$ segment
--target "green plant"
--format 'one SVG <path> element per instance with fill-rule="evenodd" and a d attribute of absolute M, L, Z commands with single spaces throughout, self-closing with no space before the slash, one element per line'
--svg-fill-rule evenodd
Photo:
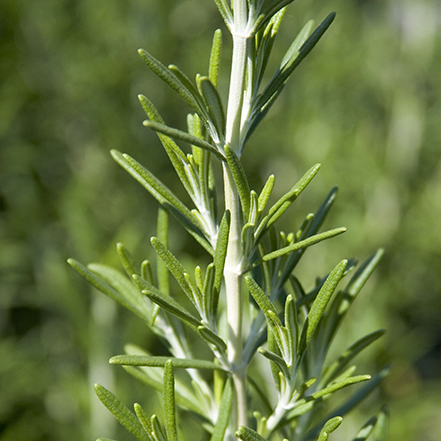
<path fill-rule="evenodd" d="M 147 259 L 139 267 L 122 243 L 116 248 L 126 275 L 110 267 L 94 264 L 85 267 L 70 258 L 69 263 L 91 284 L 140 317 L 166 343 L 170 356 L 156 356 L 129 345 L 125 355 L 114 356 L 109 362 L 124 366 L 132 375 L 163 393 L 164 420 L 161 424 L 155 414 L 150 418 L 138 403 L 134 414 L 110 392 L 100 385 L 95 387 L 99 399 L 139 441 L 193 439 L 178 431 L 176 406 L 192 415 L 215 441 L 239 438 L 245 441 L 276 439 L 325 441 L 341 424 L 342 417 L 374 389 L 387 373 L 387 367 L 373 378 L 368 375 L 353 375 L 357 367 L 349 364 L 355 356 L 385 332 L 377 331 L 359 340 L 332 362 L 326 362 L 329 348 L 350 306 L 381 258 L 382 250 L 378 251 L 355 270 L 356 262 L 343 260 L 326 276 L 318 278 L 313 289 L 305 290 L 294 270 L 308 247 L 343 233 L 345 227 L 319 232 L 336 196 L 336 189 L 332 189 L 314 215 L 308 214 L 296 232 L 287 234 L 277 229 L 276 223 L 316 175 L 321 165 L 312 166 L 288 192 L 273 203 L 269 203 L 276 178 L 271 174 L 260 193 L 251 190 L 241 159 L 245 144 L 277 98 L 293 72 L 314 47 L 334 20 L 335 14 L 331 14 L 313 31 L 313 22 L 308 22 L 295 39 L 270 81 L 265 78 L 269 57 L 287 6 L 293 0 L 232 0 L 230 7 L 225 0 L 216 0 L 216 4 L 233 38 L 232 67 L 226 112 L 218 88 L 222 35 L 219 29 L 214 35 L 207 76 L 196 75 L 196 85 L 175 65 L 165 66 L 143 49 L 139 51 L 140 56 L 154 73 L 176 91 L 194 112 L 188 115 L 186 132 L 167 126 L 152 103 L 144 96 L 138 97 L 149 119 L 143 124 L 156 132 L 178 176 L 195 207 L 191 210 L 157 178 L 129 155 L 112 150 L 112 157 L 160 202 L 157 237 L 150 239 L 156 255 L 156 278 Z M 168 245 L 168 215 L 173 216 L 200 245 L 211 261 L 203 270 L 199 265 L 190 273 L 173 254 Z M 386 409 L 378 417 L 371 418 L 354 438 L 359 441 L 367 439 L 376 426 L 376 440 L 386 439 Z M 366 381 L 365 385 L 347 398 L 336 410 L 330 411 L 323 405 L 335 391 Z M 264 361 L 269 363 L 277 398 L 276 404 L 268 398 L 271 382 L 260 383 Z M 192 349 L 195 337 L 210 350 L 210 360 L 196 358 Z M 189 301 L 190 306 L 171 295 L 170 273 Z M 220 192 L 214 169 L 220 163 L 224 190 Z M 337 292 L 338 283 L 354 269 L 354 273 L 344 288 Z M 175 141 L 191 144 L 191 154 L 185 154 Z"/>

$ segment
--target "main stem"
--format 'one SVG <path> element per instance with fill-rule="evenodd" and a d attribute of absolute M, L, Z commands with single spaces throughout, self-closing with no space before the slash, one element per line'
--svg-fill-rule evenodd
<path fill-rule="evenodd" d="M 233 415 L 231 428 L 235 431 L 240 425 L 247 425 L 246 372 L 246 366 L 243 366 L 242 359 L 243 346 L 242 331 L 243 304 L 241 284 L 242 260 L 242 251 L 241 234 L 243 223 L 239 194 L 228 166 L 225 162 L 223 166 L 225 201 L 225 208 L 230 211 L 231 218 L 229 238 L 224 273 L 226 293 L 228 329 L 228 356 L 232 369 L 232 375 L 235 393 L 235 415 Z M 233 0 L 234 22 L 232 27 L 233 45 L 232 63 L 226 123 L 226 142 L 239 156 L 242 149 L 241 142 L 241 118 L 244 96 L 247 50 L 247 38 L 246 34 L 247 20 L 247 0 Z"/>

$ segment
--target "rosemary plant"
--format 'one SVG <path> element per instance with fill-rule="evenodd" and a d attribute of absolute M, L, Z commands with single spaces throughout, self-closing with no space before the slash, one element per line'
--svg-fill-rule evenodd
<path fill-rule="evenodd" d="M 334 360 L 326 360 L 330 345 L 352 303 L 381 258 L 382 250 L 377 251 L 355 271 L 356 261 L 342 260 L 309 290 L 304 288 L 294 270 L 308 247 L 344 233 L 344 227 L 319 232 L 336 196 L 336 189 L 332 189 L 314 215 L 308 214 L 296 232 L 285 233 L 277 228 L 277 222 L 317 174 L 321 165 L 312 166 L 278 201 L 271 200 L 276 178 L 272 174 L 259 192 L 251 189 L 240 159 L 246 144 L 283 89 L 289 77 L 319 41 L 334 20 L 335 13 L 329 14 L 317 28 L 310 21 L 300 31 L 269 81 L 264 76 L 275 39 L 290 0 L 214 0 L 231 35 L 233 47 L 229 91 L 225 108 L 218 89 L 219 66 L 222 47 L 222 32 L 218 29 L 214 34 L 207 75 L 196 75 L 195 83 L 175 65 L 165 66 L 144 49 L 138 53 L 150 69 L 190 106 L 186 132 L 167 126 L 155 107 L 144 95 L 138 98 L 148 118 L 143 125 L 156 132 L 193 205 L 190 209 L 161 181 L 129 155 L 112 150 L 112 157 L 159 201 L 157 236 L 150 239 L 156 258 L 156 277 L 149 261 L 137 264 L 122 243 L 116 246 L 125 274 L 104 265 L 94 264 L 85 267 L 71 259 L 70 265 L 95 287 L 140 317 L 168 347 L 170 355 L 159 357 L 128 345 L 126 354 L 111 358 L 110 363 L 124 366 L 129 373 L 163 394 L 164 422 L 150 415 L 137 403 L 133 412 L 101 385 L 94 386 L 99 399 L 139 441 L 192 440 L 192 435 L 180 432 L 177 416 L 187 413 L 200 423 L 211 441 L 241 439 L 245 441 L 280 440 L 304 441 L 316 439 L 323 441 L 342 424 L 342 417 L 374 389 L 387 373 L 387 367 L 375 376 L 355 374 L 354 357 L 384 334 L 381 329 L 357 341 Z M 212 261 L 205 268 L 185 269 L 168 245 L 168 218 L 170 214 L 197 242 Z M 355 437 L 357 441 L 366 440 L 374 430 L 377 441 L 386 440 L 386 412 L 383 408 L 378 417 L 371 418 Z M 363 382 L 339 407 L 331 411 L 326 404 L 332 395 L 342 389 Z M 191 347 L 195 338 L 209 349 L 210 359 L 196 359 Z M 193 306 L 191 310 L 183 305 L 178 294 L 170 291 L 170 274 Z M 223 190 L 216 185 L 213 170 L 217 165 L 223 169 Z M 262 382 L 267 364 L 274 379 Z M 337 290 L 338 285 L 350 272 L 354 273 L 344 287 Z M 190 145 L 191 153 L 185 153 L 178 144 Z M 256 360 L 254 369 L 248 369 L 252 360 Z"/>

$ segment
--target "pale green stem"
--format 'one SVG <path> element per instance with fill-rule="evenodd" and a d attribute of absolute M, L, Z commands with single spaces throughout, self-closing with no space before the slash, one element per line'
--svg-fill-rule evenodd
<path fill-rule="evenodd" d="M 233 371 L 232 375 L 235 392 L 235 415 L 233 415 L 231 428 L 235 431 L 240 425 L 247 425 L 246 379 L 245 374 L 247 368 L 243 366 L 242 359 L 243 346 L 242 339 L 242 328 L 243 302 L 241 288 L 241 276 L 242 254 L 241 233 L 243 224 L 240 201 L 237 189 L 228 166 L 224 163 L 223 167 L 225 198 L 225 208 L 230 211 L 231 217 L 229 238 L 224 273 L 226 293 L 228 329 L 228 358 Z M 247 52 L 247 0 L 233 0 L 234 22 L 232 27 L 233 45 L 232 63 L 226 122 L 226 143 L 239 155 L 241 151 L 241 119 L 244 96 Z"/>
<path fill-rule="evenodd" d="M 243 349 L 242 336 L 242 325 L 243 303 L 241 288 L 241 265 L 242 257 L 241 230 L 242 223 L 239 197 L 231 173 L 226 165 L 224 165 L 225 205 L 231 214 L 231 222 L 227 254 L 224 272 L 226 294 L 228 329 L 228 358 L 233 370 L 232 375 L 235 389 L 236 403 L 235 407 L 236 413 L 235 424 L 236 428 L 247 423 L 247 410 L 245 376 L 245 368 L 242 364 L 242 353 Z"/>

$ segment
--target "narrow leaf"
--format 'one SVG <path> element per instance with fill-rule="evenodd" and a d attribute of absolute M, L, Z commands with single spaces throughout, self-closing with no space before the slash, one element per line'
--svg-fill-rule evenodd
<path fill-rule="evenodd" d="M 159 241 L 166 247 L 168 246 L 168 215 L 166 210 L 159 206 L 158 212 L 157 223 L 157 236 Z M 169 296 L 170 291 L 169 286 L 169 281 L 168 270 L 166 265 L 162 259 L 157 259 L 156 266 L 157 264 L 157 273 L 158 287 L 160 291 Z"/>
<path fill-rule="evenodd" d="M 128 276 L 129 276 L 131 279 L 133 274 L 138 274 L 138 271 L 136 270 L 136 266 L 133 258 L 129 251 L 125 248 L 123 244 L 119 243 L 117 245 L 117 251 L 119 255 L 120 260 Z"/>
<path fill-rule="evenodd" d="M 231 410 L 233 399 L 233 392 L 232 381 L 230 377 L 226 383 L 223 392 L 220 404 L 219 411 L 216 423 L 210 441 L 223 441 L 225 433 L 229 423 Z"/>
<path fill-rule="evenodd" d="M 116 281 L 117 277 L 112 278 L 112 284 L 98 277 L 91 271 L 73 259 L 68 259 L 69 265 L 74 269 L 86 280 L 90 283 L 97 289 L 141 318 L 148 323 L 150 323 L 150 314 L 146 303 L 136 299 L 136 287 L 130 284 L 130 282 L 119 273 L 118 281 Z M 118 273 L 117 271 L 100 265 L 95 265 L 91 267 L 96 271 L 100 268 L 106 268 L 109 272 L 113 271 L 113 276 Z M 115 285 L 123 291 L 122 293 L 111 284 Z"/>
<path fill-rule="evenodd" d="M 278 368 L 280 372 L 282 372 L 285 377 L 289 379 L 290 377 L 290 373 L 286 364 L 283 358 L 271 351 L 269 351 L 262 347 L 261 346 L 258 350 L 259 354 L 260 353 L 269 360 L 273 362 Z"/>
<path fill-rule="evenodd" d="M 164 294 L 151 285 L 143 279 L 135 275 L 134 278 L 136 282 L 143 286 L 142 292 L 148 297 L 155 303 L 161 307 L 166 311 L 174 315 L 191 327 L 196 331 L 196 328 L 201 325 L 200 321 L 189 312 L 182 306 L 171 297 Z"/>
<path fill-rule="evenodd" d="M 174 368 L 193 369 L 204 369 L 225 371 L 225 368 L 218 364 L 204 360 L 190 359 L 177 358 L 166 356 L 131 355 L 118 355 L 111 358 L 108 363 L 112 364 L 130 366 L 140 366 L 161 367 L 165 367 L 166 361 L 171 360 Z"/>
<path fill-rule="evenodd" d="M 150 192 L 166 210 L 170 212 L 197 241 L 211 254 L 213 254 L 213 249 L 202 232 L 203 228 L 201 224 L 186 206 L 164 185 L 146 169 L 135 160 L 128 155 L 124 155 L 112 149 L 112 155 L 116 161 Z"/>
<path fill-rule="evenodd" d="M 343 420 L 343 418 L 339 417 L 334 417 L 327 421 L 320 433 L 319 437 L 316 441 L 327 441 L 330 433 L 331 433 L 337 429 L 341 424 Z"/>
<path fill-rule="evenodd" d="M 175 387 L 174 380 L 173 363 L 171 359 L 165 362 L 164 376 L 163 399 L 165 421 L 165 425 L 168 441 L 177 441 L 176 413 L 175 402 Z"/>
<path fill-rule="evenodd" d="M 301 47 L 296 58 L 287 66 L 277 71 L 261 95 L 257 100 L 255 106 L 253 106 L 256 110 L 260 109 L 276 94 L 278 94 L 290 76 L 303 60 L 315 46 L 332 23 L 335 17 L 335 13 L 330 13 L 325 19 L 316 29 Z"/>
<path fill-rule="evenodd" d="M 220 160 L 225 160 L 222 154 L 211 144 L 186 132 L 155 122 L 147 120 L 143 121 L 144 126 L 153 130 L 153 131 L 162 133 L 169 137 L 174 139 L 178 139 L 187 143 L 191 144 L 209 151 L 217 156 Z"/>
<path fill-rule="evenodd" d="M 135 402 L 134 407 L 135 413 L 147 434 L 148 434 L 150 441 L 155 441 L 151 436 L 151 434 L 153 430 L 150 419 L 146 413 L 142 406 Z"/>
<path fill-rule="evenodd" d="M 219 140 L 217 141 L 222 141 L 224 139 L 225 129 L 225 115 L 222 104 L 220 96 L 216 88 L 212 83 L 208 77 L 199 77 L 198 83 L 200 90 L 205 100 L 208 110 L 210 117 L 216 128 L 219 136 Z"/>
<path fill-rule="evenodd" d="M 126 406 L 117 399 L 115 395 L 99 384 L 95 384 L 94 388 L 97 395 L 100 400 L 104 405 L 126 429 L 136 437 L 140 441 L 150 441 L 150 438 L 145 431 L 139 420 L 136 417 Z"/>
<path fill-rule="evenodd" d="M 169 85 L 172 89 L 176 91 L 179 95 L 199 116 L 204 117 L 206 113 L 202 107 L 198 104 L 197 99 L 168 68 L 146 51 L 139 48 L 138 52 L 143 60 L 156 75 Z"/>
<path fill-rule="evenodd" d="M 244 219 L 248 219 L 249 215 L 250 205 L 250 189 L 246 175 L 240 160 L 231 147 L 227 145 L 224 150 L 228 164 L 238 191 L 243 211 Z"/>
<path fill-rule="evenodd" d="M 318 294 L 310 310 L 307 318 L 302 329 L 299 350 L 299 361 L 300 361 L 324 312 L 330 298 L 344 274 L 348 260 L 342 260 L 333 270 L 328 277 Z"/>
<path fill-rule="evenodd" d="M 230 225 L 230 213 L 228 209 L 222 218 L 219 229 L 214 256 L 215 272 L 215 281 L 214 285 L 217 292 L 219 292 L 221 287 L 228 244 Z M 213 314 L 217 308 L 217 299 L 214 299 Z"/>
<path fill-rule="evenodd" d="M 159 257 L 176 280 L 185 294 L 194 305 L 197 306 L 196 298 L 195 300 L 192 289 L 190 285 L 189 279 L 185 277 L 185 270 L 177 259 L 158 238 L 152 237 L 150 241 L 155 251 Z"/>
<path fill-rule="evenodd" d="M 372 379 L 370 375 L 358 375 L 360 376 L 350 377 L 344 380 L 336 382 L 329 386 L 311 395 L 312 399 L 317 399 L 324 396 L 354 384 L 355 384 Z"/>
<path fill-rule="evenodd" d="M 353 441 L 365 441 L 370 435 L 373 431 L 376 425 L 377 421 L 377 417 L 375 416 L 369 419 L 362 428 L 357 434 Z"/>
<path fill-rule="evenodd" d="M 387 407 L 388 406 L 383 406 L 378 416 L 377 425 L 375 431 L 375 441 L 387 441 L 388 437 L 388 433 L 389 411 Z"/>
<path fill-rule="evenodd" d="M 292 243 L 292 244 L 263 256 L 262 261 L 269 261 L 288 254 L 303 248 L 306 248 L 310 246 L 318 243 L 324 240 L 340 235 L 346 231 L 346 227 L 342 227 L 324 232 L 307 238 L 301 241 Z"/>
<path fill-rule="evenodd" d="M 258 433 L 252 429 L 248 427 L 244 426 L 240 426 L 239 430 L 236 432 L 236 436 L 240 438 L 241 440 L 246 441 L 268 441 Z"/>
<path fill-rule="evenodd" d="M 258 211 L 261 212 L 265 209 L 273 190 L 275 182 L 275 177 L 274 175 L 270 175 L 267 180 L 258 198 Z"/>
<path fill-rule="evenodd" d="M 217 29 L 214 34 L 213 38 L 211 51 L 210 55 L 209 70 L 209 78 L 212 83 L 215 87 L 218 87 L 218 81 L 220 62 L 222 46 L 222 31 L 219 29 Z"/>
<path fill-rule="evenodd" d="M 204 326 L 198 326 L 198 331 L 201 336 L 206 342 L 215 346 L 221 353 L 225 353 L 226 352 L 227 346 L 223 339 L 208 328 Z"/>
<path fill-rule="evenodd" d="M 322 384 L 326 384 L 337 376 L 347 365 L 352 359 L 368 346 L 382 336 L 383 336 L 386 331 L 384 330 L 378 330 L 360 339 L 355 343 L 348 348 L 339 358 L 326 369 L 321 382 Z"/>

